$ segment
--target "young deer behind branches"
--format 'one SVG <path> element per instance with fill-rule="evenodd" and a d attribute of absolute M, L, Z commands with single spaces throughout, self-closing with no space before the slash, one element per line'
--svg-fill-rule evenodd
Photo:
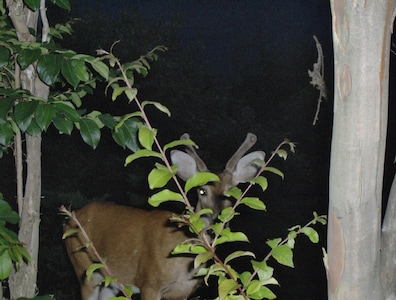
<path fill-rule="evenodd" d="M 118 282 L 139 288 L 142 300 L 179 299 L 187 299 L 193 292 L 202 280 L 193 276 L 197 270 L 193 269 L 193 257 L 183 256 L 172 256 L 171 252 L 177 245 L 192 237 L 187 231 L 170 222 L 172 212 L 157 210 L 147 210 L 106 203 L 98 203 L 94 202 L 82 208 L 75 213 L 77 219 L 81 224 L 95 248 L 101 257 L 105 257 L 107 264 L 116 277 Z M 205 216 L 207 223 L 212 224 L 222 209 L 232 204 L 223 194 L 230 188 L 251 179 L 258 173 L 260 166 L 254 159 L 264 160 L 265 152 L 258 151 L 242 156 L 255 144 L 257 137 L 253 134 L 249 133 L 243 143 L 227 163 L 224 171 L 218 174 L 220 181 L 197 188 L 198 200 L 196 207 L 196 211 L 209 207 L 213 212 L 212 217 Z M 106 287 L 102 283 L 106 272 L 102 269 L 97 270 L 88 281 L 86 271 L 89 266 L 98 261 L 91 248 L 87 243 L 81 232 L 68 236 L 65 240 L 67 251 L 81 286 L 81 295 L 83 300 L 102 300 L 113 297 L 120 292 L 114 283 Z M 185 152 L 177 150 L 171 151 L 171 162 L 178 165 L 177 174 L 181 179 L 186 180 L 198 172 L 209 171 L 192 146 L 188 146 Z M 78 226 L 70 218 L 63 228 L 65 232 Z M 186 134 L 181 138 L 190 138 Z"/>

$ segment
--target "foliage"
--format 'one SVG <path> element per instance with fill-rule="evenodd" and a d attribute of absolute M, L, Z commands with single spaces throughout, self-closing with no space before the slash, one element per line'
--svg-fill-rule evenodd
<path fill-rule="evenodd" d="M 23 261 L 30 261 L 30 257 L 28 253 L 21 243 L 18 240 L 16 233 L 6 227 L 6 223 L 13 224 L 17 224 L 19 220 L 19 216 L 3 198 L 3 196 L 0 192 L 0 281 L 8 278 L 12 270 L 14 263 L 17 267 Z"/>
<path fill-rule="evenodd" d="M 166 51 L 165 47 L 158 47 L 131 63 L 122 64 L 113 54 L 112 48 L 110 52 L 98 50 L 99 58 L 63 49 L 53 41 L 71 32 L 70 24 L 55 26 L 50 32 L 53 39 L 47 43 L 27 43 L 18 41 L 15 32 L 8 23 L 3 10 L 0 21 L 2 25 L 0 49 L 0 156 L 13 142 L 15 132 L 25 132 L 33 136 L 47 130 L 52 123 L 59 133 L 71 134 L 75 127 L 79 131 L 84 141 L 93 148 L 97 147 L 101 136 L 100 131 L 103 127 L 110 129 L 114 140 L 121 146 L 135 152 L 126 158 L 126 165 L 139 158 L 152 157 L 161 160 L 161 164 L 157 164 L 149 176 L 149 185 L 151 189 L 163 188 L 171 178 L 176 181 L 178 192 L 164 190 L 156 193 L 150 199 L 150 203 L 155 206 L 167 201 L 179 200 L 187 206 L 187 213 L 182 216 L 174 216 L 174 220 L 188 225 L 200 240 L 199 244 L 182 244 L 174 250 L 176 254 L 187 253 L 196 255 L 195 263 L 197 267 L 211 260 L 215 263 L 200 269 L 199 275 L 205 276 L 205 282 L 211 276 L 217 276 L 219 284 L 219 298 L 237 299 L 242 298 L 260 299 L 265 298 L 271 299 L 276 296 L 267 288 L 267 284 L 278 284 L 273 277 L 273 269 L 267 265 L 267 260 L 272 257 L 282 264 L 293 267 L 292 252 L 295 237 L 300 233 L 307 235 L 313 243 L 318 241 L 317 233 L 310 225 L 317 222 L 324 223 L 326 218 L 314 214 L 314 219 L 306 225 L 292 227 L 287 238 L 268 241 L 271 251 L 262 262 L 252 261 L 252 270 L 239 273 L 229 264 L 235 259 L 243 256 L 254 257 L 254 253 L 239 250 L 232 253 L 223 260 L 216 255 L 216 246 L 230 242 L 249 240 L 243 232 L 233 232 L 224 225 L 237 216 L 236 210 L 241 203 L 256 210 L 265 210 L 265 205 L 260 199 L 247 196 L 247 192 L 255 183 L 265 191 L 268 183 L 262 173 L 268 171 L 284 177 L 279 170 L 267 166 L 275 155 L 286 158 L 287 154 L 281 147 L 288 144 L 293 151 L 294 145 L 288 141 L 282 142 L 267 162 L 261 161 L 262 168 L 258 177 L 254 178 L 247 189 L 243 191 L 238 188 L 230 189 L 228 196 L 235 199 L 235 205 L 220 214 L 218 223 L 211 226 L 214 236 L 213 240 L 207 240 L 207 232 L 200 217 L 209 211 L 195 212 L 186 195 L 190 189 L 218 179 L 209 173 L 202 173 L 188 181 L 183 188 L 175 176 L 176 169 L 168 161 L 166 151 L 176 146 L 185 145 L 196 145 L 190 140 L 179 140 L 169 143 L 162 147 L 157 138 L 157 130 L 152 127 L 145 112 L 146 107 L 153 106 L 166 115 L 170 115 L 168 108 L 158 102 L 148 101 L 140 102 L 137 98 L 137 90 L 134 86 L 134 74 L 146 76 L 150 67 L 149 62 L 157 59 L 157 51 Z M 82 99 L 94 90 L 99 79 L 108 83 L 106 92 L 110 89 L 113 102 L 122 95 L 138 106 L 139 111 L 122 116 L 113 116 L 96 111 L 88 113 L 81 109 Z M 47 100 L 34 96 L 28 91 L 17 87 L 14 81 L 16 69 L 28 70 L 33 64 L 36 68 L 39 78 L 53 90 Z M 32 9 L 38 9 L 41 1 L 35 0 L 24 1 Z M 57 5 L 69 9 L 67 0 L 54 1 Z M 103 263 L 94 266 L 87 272 L 93 272 L 97 267 L 107 267 Z M 113 278 L 106 278 L 106 284 L 110 282 Z M 126 298 L 131 294 L 126 291 Z"/>
<path fill-rule="evenodd" d="M 311 226 L 317 223 L 326 224 L 326 217 L 314 213 L 314 218 L 304 226 L 297 225 L 289 229 L 289 233 L 285 239 L 279 238 L 270 240 L 266 243 L 271 249 L 263 261 L 251 260 L 251 271 L 238 272 L 231 266 L 230 262 L 237 258 L 246 256 L 255 258 L 254 252 L 238 250 L 231 253 L 223 260 L 217 255 L 216 247 L 222 244 L 232 242 L 249 242 L 248 237 L 242 232 L 233 232 L 225 225 L 238 215 L 237 208 L 242 204 L 256 210 L 265 210 L 266 206 L 259 198 L 246 195 L 251 187 L 256 184 L 260 186 L 263 192 L 267 189 L 268 181 L 262 173 L 267 172 L 276 174 L 283 178 L 283 172 L 269 165 L 276 155 L 286 160 L 287 152 L 282 146 L 290 146 L 290 151 L 294 152 L 295 145 L 287 140 L 281 142 L 267 161 L 256 161 L 261 164 L 261 169 L 256 177 L 252 179 L 245 191 L 235 186 L 228 190 L 226 196 L 235 199 L 234 205 L 223 210 L 220 214 L 216 223 L 207 228 L 201 216 L 213 212 L 207 208 L 196 212 L 187 196 L 188 190 L 219 180 L 216 175 L 208 172 L 200 172 L 188 179 L 183 187 L 176 176 L 177 166 L 171 164 L 166 155 L 168 150 L 178 146 L 185 145 L 196 146 L 192 140 L 188 139 L 176 140 L 161 146 L 157 138 L 157 129 L 153 128 L 145 111 L 146 106 L 154 106 L 160 111 L 170 116 L 170 112 L 167 107 L 157 102 L 147 101 L 140 102 L 137 96 L 137 91 L 133 86 L 133 79 L 130 78 L 131 70 L 138 71 L 132 64 L 121 64 L 120 60 L 110 52 L 102 50 L 97 52 L 104 59 L 108 60 L 109 65 L 116 68 L 117 72 L 109 77 L 109 83 L 106 89 L 112 88 L 112 100 L 116 99 L 122 94 L 137 105 L 139 111 L 127 115 L 121 119 L 119 125 L 133 117 L 142 120 L 137 132 L 139 142 L 141 148 L 126 158 L 125 162 L 126 166 L 139 158 L 152 157 L 162 162 L 157 163 L 148 176 L 149 189 L 162 189 L 149 198 L 149 202 L 152 206 L 156 207 L 165 202 L 172 201 L 182 202 L 186 207 L 186 213 L 182 215 L 174 215 L 171 220 L 189 226 L 191 232 L 198 238 L 179 245 L 174 249 L 173 254 L 178 255 L 195 255 L 194 267 L 199 269 L 197 276 L 203 276 L 206 284 L 210 276 L 216 276 L 218 280 L 218 293 L 219 299 L 275 299 L 275 294 L 266 286 L 279 283 L 273 276 L 273 268 L 266 264 L 271 256 L 279 263 L 286 266 L 293 267 L 293 250 L 297 234 L 305 234 L 311 242 L 317 243 L 319 239 L 318 234 Z M 94 246 L 73 213 L 62 207 L 61 211 L 75 221 L 87 242 L 96 254 L 100 262 L 91 266 L 86 272 L 89 279 L 98 268 L 104 268 L 109 275 L 104 280 L 106 286 L 115 280 L 113 274 L 105 262 L 96 251 Z M 119 284 L 124 296 L 118 299 L 130 299 L 132 291 Z M 163 189 L 171 179 L 175 181 L 178 191 Z M 64 234 L 63 238 L 76 234 L 76 230 L 70 230 Z M 143 65 L 147 66 L 147 59 L 143 57 L 139 59 Z M 149 52 L 148 57 L 154 56 L 156 52 Z"/>
<path fill-rule="evenodd" d="M 33 136 L 47 130 L 52 123 L 61 134 L 70 135 L 75 127 L 79 131 L 83 140 L 94 149 L 98 146 L 101 135 L 100 130 L 105 127 L 111 130 L 113 138 L 121 147 L 136 151 L 138 146 L 135 136 L 140 123 L 134 118 L 115 116 L 97 111 L 88 113 L 80 109 L 83 97 L 92 92 L 98 80 L 107 80 L 110 73 L 107 65 L 99 58 L 63 49 L 53 41 L 46 43 L 25 43 L 17 40 L 15 31 L 10 25 L 5 14 L 0 17 L 2 26 L 0 48 L 0 158 L 8 146 L 12 145 L 14 134 L 18 131 L 25 132 Z M 37 72 L 40 79 L 47 85 L 51 87 L 52 91 L 47 100 L 33 95 L 28 90 L 17 88 L 14 81 L 16 67 L 26 71 L 33 63 L 37 63 Z M 126 70 L 129 74 L 132 85 L 134 80 L 132 70 L 143 76 L 147 75 L 148 67 L 147 60 L 157 59 L 152 51 L 146 57 L 131 63 Z M 60 38 L 65 34 L 71 33 L 71 23 L 59 25 L 50 31 L 54 38 Z M 113 98 L 125 89 L 114 87 Z M 133 89 L 127 92 L 132 96 L 137 91 Z M 162 47 L 155 50 L 163 50 Z M 34 5 L 35 1 L 30 4 Z"/>
<path fill-rule="evenodd" d="M 34 42 L 39 38 L 34 29 L 25 34 L 32 37 L 29 41 L 20 39 L 21 32 L 17 32 L 9 22 L 5 7 L 15 5 L 21 9 L 40 10 L 43 23 L 42 35 L 46 34 L 45 11 L 41 6 L 45 1 L 28 0 L 17 4 L 13 2 L 2 2 L 0 20 L 1 27 L 0 36 L 0 156 L 10 147 L 15 147 L 17 136 L 23 133 L 33 137 L 47 131 L 51 124 L 62 134 L 71 134 L 74 128 L 78 130 L 83 140 L 90 146 L 95 149 L 100 141 L 102 128 L 110 129 L 113 139 L 122 147 L 133 151 L 137 150 L 136 133 L 140 123 L 133 118 L 125 118 L 102 113 L 98 111 L 87 112 L 81 108 L 83 98 L 94 90 L 97 82 L 102 80 L 107 81 L 110 73 L 107 65 L 103 63 L 101 59 L 62 48 L 55 41 L 62 38 L 64 34 L 71 34 L 71 23 L 59 24 L 49 30 L 49 38 L 42 38 L 42 42 Z M 4 246 L 1 253 L 3 260 L 2 277 L 7 278 L 11 270 L 13 261 L 19 264 L 30 256 L 17 248 L 19 244 L 7 236 L 8 232 L 4 230 L 2 238 L 10 244 Z M 145 59 L 154 59 L 156 55 L 149 55 L 131 64 L 138 74 L 145 76 L 149 67 Z M 22 78 L 33 78 L 33 86 L 39 90 L 36 85 L 49 87 L 51 91 L 48 97 L 44 95 L 34 94 L 34 89 L 28 89 L 27 82 Z M 70 9 L 69 0 L 52 0 L 54 4 L 66 9 Z M 37 254 L 37 249 L 29 249 Z M 18 176 L 18 182 L 23 184 Z M 38 181 L 32 184 L 38 186 Z M 129 78 L 133 81 L 133 74 Z M 24 277 L 30 277 L 28 273 Z M 39 196 L 36 200 L 40 202 Z"/>

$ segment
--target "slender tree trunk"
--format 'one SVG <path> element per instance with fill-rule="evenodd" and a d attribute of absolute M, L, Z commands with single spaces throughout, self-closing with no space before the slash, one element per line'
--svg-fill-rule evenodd
<path fill-rule="evenodd" d="M 381 222 L 381 204 L 388 104 L 388 87 L 390 40 L 394 9 L 394 0 L 330 0 L 333 19 L 333 31 L 335 74 L 334 105 L 334 118 L 330 173 L 330 191 L 328 241 L 328 291 L 329 299 L 359 300 L 364 299 L 383 300 L 380 279 L 380 244 Z"/>
<path fill-rule="evenodd" d="M 37 289 L 36 283 L 37 279 L 38 252 L 39 246 L 40 201 L 41 195 L 41 136 L 33 137 L 25 134 L 26 142 L 26 150 L 27 156 L 26 160 L 27 168 L 27 175 L 22 210 L 20 228 L 18 238 L 25 245 L 32 259 L 30 263 L 26 264 L 22 264 L 19 270 L 13 274 L 9 281 L 12 300 L 18 297 L 31 297 L 35 296 Z"/>
<path fill-rule="evenodd" d="M 26 182 L 25 180 L 23 199 L 21 196 L 23 183 L 18 182 L 18 210 L 21 218 L 18 238 L 26 247 L 31 257 L 31 262 L 28 264 L 24 264 L 9 277 L 9 283 L 11 298 L 15 299 L 19 297 L 34 297 L 37 292 L 37 271 L 38 261 L 39 239 L 40 208 L 41 200 L 41 135 L 35 136 L 31 136 L 25 133 L 26 153 Z M 9 10 L 9 15 L 17 32 L 19 40 L 30 42 L 35 42 L 35 37 L 31 35 L 28 28 L 37 29 L 38 15 L 38 11 L 34 12 L 25 7 L 21 0 L 7 0 L 7 7 Z M 30 91 L 32 95 L 47 99 L 49 94 L 49 87 L 44 84 L 39 78 L 34 66 L 32 65 L 20 72 L 20 78 L 16 78 L 16 82 L 20 81 L 21 87 Z M 16 158 L 18 169 L 22 165 L 20 161 L 21 153 L 17 153 Z M 18 68 L 16 66 L 16 76 L 19 76 Z M 23 147 L 19 147 L 17 151 L 22 151 Z M 41 0 L 43 7 L 46 0 Z M 18 176 L 18 180 L 22 180 L 21 176 Z"/>

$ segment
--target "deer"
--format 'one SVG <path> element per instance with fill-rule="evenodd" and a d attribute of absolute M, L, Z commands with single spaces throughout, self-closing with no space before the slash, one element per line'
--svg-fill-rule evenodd
<path fill-rule="evenodd" d="M 116 277 L 117 281 L 137 288 L 143 300 L 158 300 L 165 299 L 170 300 L 187 299 L 201 283 L 202 279 L 195 276 L 197 270 L 193 268 L 193 257 L 171 255 L 172 250 L 178 245 L 191 238 L 190 233 L 170 220 L 174 212 L 162 210 L 148 210 L 109 203 L 99 202 L 93 202 L 74 212 L 76 217 L 89 237 L 90 241 L 101 256 L 106 258 L 107 264 Z M 256 142 L 257 138 L 254 134 L 248 133 L 244 142 L 229 160 L 223 172 L 217 173 L 220 180 L 197 188 L 198 201 L 195 207 L 197 211 L 208 207 L 214 212 L 207 221 L 211 225 L 223 208 L 231 205 L 231 201 L 224 195 L 225 191 L 241 183 L 247 182 L 256 176 L 262 166 L 256 160 L 264 160 L 266 154 L 262 151 L 257 151 L 244 155 Z M 81 232 L 65 237 L 65 243 L 68 255 L 81 286 L 81 300 L 104 300 L 117 295 L 120 291 L 114 283 L 106 287 L 103 283 L 106 272 L 102 269 L 96 270 L 89 280 L 85 274 L 89 266 L 98 261 L 93 252 L 92 247 L 88 247 Z M 184 151 L 178 150 L 172 150 L 170 156 L 172 164 L 177 166 L 177 176 L 185 181 L 197 172 L 209 171 L 193 147 L 189 145 Z M 64 226 L 64 232 L 77 227 L 75 223 L 70 217 Z M 184 134 L 182 138 L 189 138 L 189 134 Z"/>

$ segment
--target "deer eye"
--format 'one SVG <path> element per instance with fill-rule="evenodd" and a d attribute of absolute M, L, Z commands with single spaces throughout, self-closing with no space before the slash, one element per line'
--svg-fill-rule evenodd
<path fill-rule="evenodd" d="M 202 188 L 198 188 L 198 190 L 197 191 L 199 196 L 205 196 L 206 194 L 206 190 Z"/>

